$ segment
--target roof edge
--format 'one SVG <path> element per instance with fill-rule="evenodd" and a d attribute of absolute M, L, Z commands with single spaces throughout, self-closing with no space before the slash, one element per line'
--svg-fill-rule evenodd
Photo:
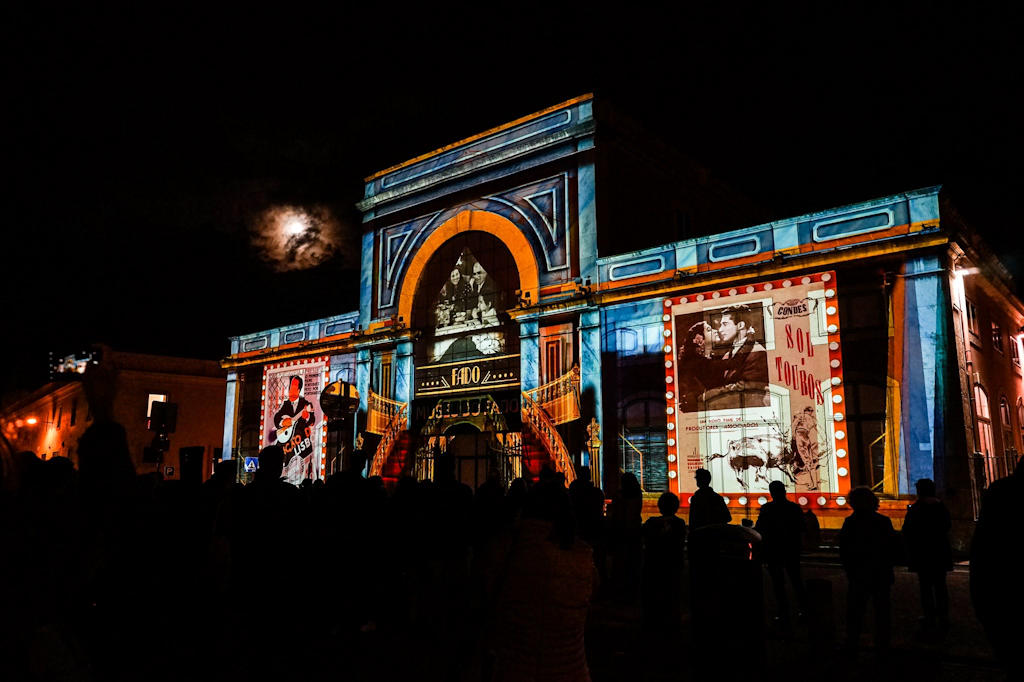
<path fill-rule="evenodd" d="M 439 154 L 511 128 L 554 111 L 585 101 L 594 99 L 594 93 L 587 93 L 570 99 L 487 130 L 436 149 L 374 173 L 364 178 L 364 182 L 370 182 L 398 170 L 412 165 Z"/>

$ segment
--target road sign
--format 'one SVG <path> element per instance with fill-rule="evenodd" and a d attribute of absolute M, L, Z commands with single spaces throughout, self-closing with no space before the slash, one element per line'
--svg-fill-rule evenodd
<path fill-rule="evenodd" d="M 175 466 L 165 466 L 164 471 L 164 478 L 173 478 L 175 471 Z"/>
<path fill-rule="evenodd" d="M 258 465 L 258 457 L 245 457 L 244 467 L 245 473 L 252 473 L 256 472 Z"/>

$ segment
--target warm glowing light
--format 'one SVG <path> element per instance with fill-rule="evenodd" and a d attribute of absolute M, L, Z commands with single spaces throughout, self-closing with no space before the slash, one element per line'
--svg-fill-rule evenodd
<path fill-rule="evenodd" d="M 35 417 L 30 417 L 26 419 L 26 423 L 29 425 L 35 425 L 38 423 L 38 419 Z"/>
<path fill-rule="evenodd" d="M 252 243 L 264 261 L 278 271 L 300 270 L 317 266 L 339 255 L 345 258 L 351 258 L 354 251 L 348 243 L 339 222 L 327 207 L 312 205 L 308 206 L 280 205 L 268 208 L 252 217 L 250 226 Z"/>

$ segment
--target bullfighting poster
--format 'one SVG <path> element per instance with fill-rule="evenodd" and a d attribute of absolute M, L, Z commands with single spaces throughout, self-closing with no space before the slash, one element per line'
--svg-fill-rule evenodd
<path fill-rule="evenodd" d="M 297 485 L 304 480 L 321 478 L 323 474 L 326 422 L 318 399 L 328 379 L 329 358 L 316 358 L 270 365 L 264 368 L 261 419 L 261 447 L 280 445 L 284 451 L 283 479 Z"/>
<path fill-rule="evenodd" d="M 665 327 L 666 389 L 670 474 L 681 492 L 695 491 L 693 472 L 700 467 L 712 472 L 712 487 L 720 493 L 766 495 L 771 481 L 782 481 L 791 492 L 829 495 L 848 488 L 842 425 L 842 381 L 835 274 L 827 272 L 694 294 L 665 300 Z"/>

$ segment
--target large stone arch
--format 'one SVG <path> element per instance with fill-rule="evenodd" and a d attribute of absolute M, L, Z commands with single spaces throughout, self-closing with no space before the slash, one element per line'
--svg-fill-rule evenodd
<path fill-rule="evenodd" d="M 397 314 L 411 324 L 414 301 L 420 280 L 433 253 L 448 240 L 460 233 L 470 231 L 481 231 L 495 236 L 509 249 L 518 270 L 521 290 L 531 292 L 532 300 L 537 301 L 539 293 L 539 272 L 533 250 L 528 240 L 513 222 L 497 214 L 485 211 L 467 210 L 459 213 L 443 223 L 432 232 L 418 249 L 407 269 L 400 290 Z"/>

